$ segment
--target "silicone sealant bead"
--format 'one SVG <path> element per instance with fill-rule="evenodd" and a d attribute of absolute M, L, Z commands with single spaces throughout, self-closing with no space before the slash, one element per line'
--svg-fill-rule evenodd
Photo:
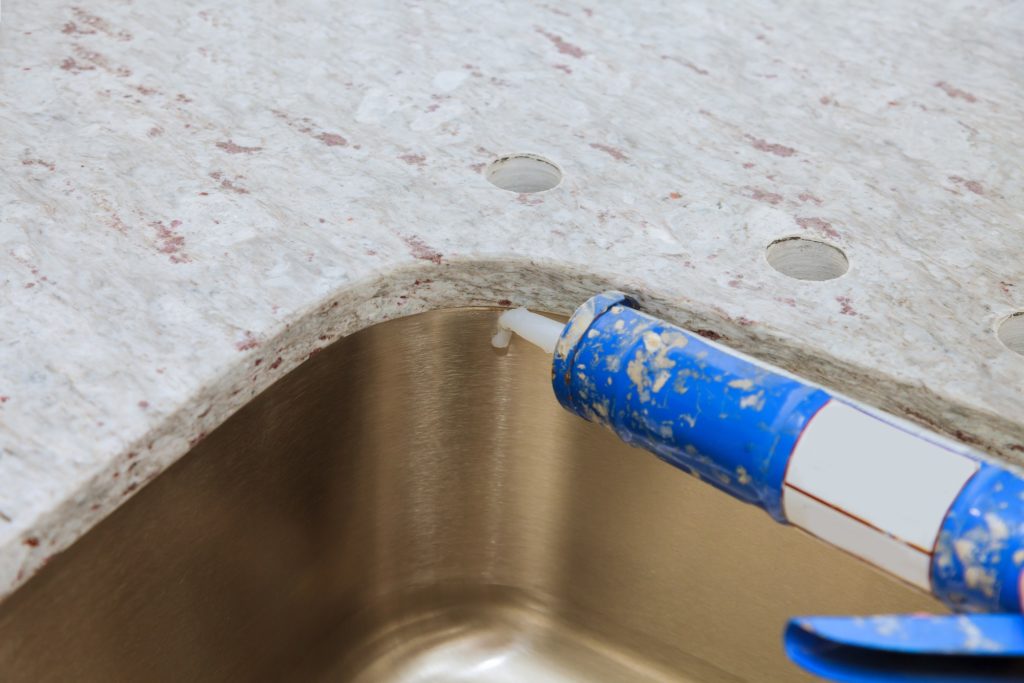
<path fill-rule="evenodd" d="M 679 468 L 697 476 L 741 500 L 762 507 L 780 522 L 786 522 L 781 503 L 782 484 L 789 455 L 806 423 L 831 397 L 826 393 L 635 309 L 635 304 L 621 292 L 607 292 L 591 298 L 574 313 L 555 348 L 552 385 L 561 404 L 586 419 L 609 426 L 622 440 L 646 449 Z"/>

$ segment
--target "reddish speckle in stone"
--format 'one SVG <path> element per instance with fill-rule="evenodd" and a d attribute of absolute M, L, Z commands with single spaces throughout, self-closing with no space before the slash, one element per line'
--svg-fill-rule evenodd
<path fill-rule="evenodd" d="M 206 432 L 202 432 L 189 441 L 189 448 L 193 447 L 206 438 L 207 435 Z"/>
<path fill-rule="evenodd" d="M 511 307 L 512 305 L 512 301 L 508 299 L 502 299 L 497 301 L 497 305 L 504 307 Z"/>
<path fill-rule="evenodd" d="M 261 151 L 263 148 L 258 146 L 250 147 L 239 145 L 230 140 L 226 141 L 217 142 L 216 146 L 221 149 L 230 154 L 249 154 Z"/>
<path fill-rule="evenodd" d="M 323 349 L 319 347 L 312 349 L 307 355 L 307 360 L 322 351 Z"/>
<path fill-rule="evenodd" d="M 276 369 L 281 365 L 283 361 L 281 357 L 277 357 L 269 366 L 270 369 Z"/>
<path fill-rule="evenodd" d="M 806 202 L 810 201 L 818 205 L 822 203 L 821 199 L 810 193 L 806 192 L 803 192 L 798 195 L 799 200 L 802 202 Z"/>
<path fill-rule="evenodd" d="M 324 132 L 317 135 L 315 138 L 327 146 L 346 146 L 348 143 L 345 137 L 335 133 Z"/>
<path fill-rule="evenodd" d="M 622 151 L 614 147 L 599 143 L 590 143 L 590 147 L 606 153 L 614 159 L 618 161 L 626 161 L 629 157 Z"/>
<path fill-rule="evenodd" d="M 93 34 L 98 31 L 122 41 L 129 41 L 133 38 L 132 34 L 127 31 L 114 29 L 107 21 L 78 7 L 72 7 L 75 18 L 83 24 L 90 27 L 93 30 L 79 29 L 74 22 L 68 22 L 62 30 L 63 33 L 72 34 L 76 33 L 81 34 Z"/>
<path fill-rule="evenodd" d="M 690 62 L 671 55 L 661 55 L 661 60 L 668 60 L 676 62 L 696 73 L 700 75 L 709 75 L 708 71 Z"/>
<path fill-rule="evenodd" d="M 544 203 L 543 198 L 534 196 L 528 193 L 519 193 L 516 198 L 516 201 L 521 204 L 527 206 L 536 206 Z"/>
<path fill-rule="evenodd" d="M 548 5 L 541 5 L 546 9 L 557 15 L 567 17 L 571 16 L 569 13 L 559 8 Z"/>
<path fill-rule="evenodd" d="M 402 240 L 410 250 L 411 254 L 418 259 L 430 261 L 436 264 L 440 265 L 442 261 L 442 254 L 429 246 L 419 237 L 415 235 L 409 236 L 401 236 Z"/>
<path fill-rule="evenodd" d="M 170 260 L 174 263 L 186 263 L 191 261 L 190 257 L 183 253 L 185 242 L 185 238 L 174 231 L 182 224 L 177 220 L 172 220 L 169 228 L 164 225 L 162 221 L 157 221 L 150 223 L 150 227 L 156 230 L 157 235 L 158 249 L 161 253 L 168 254 Z"/>
<path fill-rule="evenodd" d="M 232 181 L 224 178 L 222 172 L 216 171 L 209 174 L 212 179 L 220 181 L 219 188 L 238 194 L 249 194 L 249 190 L 241 186 L 237 185 Z"/>
<path fill-rule="evenodd" d="M 796 150 L 790 147 L 775 143 L 770 143 L 765 140 L 746 134 L 746 138 L 755 149 L 782 157 L 789 157 L 798 154 Z"/>
<path fill-rule="evenodd" d="M 767 191 L 760 188 L 752 187 L 745 188 L 749 194 L 747 196 L 755 200 L 773 205 L 777 205 L 783 201 L 784 197 L 780 194 Z"/>
<path fill-rule="evenodd" d="M 581 48 L 566 41 L 561 37 L 555 34 L 547 32 L 542 28 L 536 26 L 535 30 L 546 38 L 552 43 L 559 53 L 567 55 L 578 59 L 582 58 L 586 53 Z"/>
<path fill-rule="evenodd" d="M 730 287 L 737 288 L 742 285 L 742 280 L 743 278 L 741 274 L 735 278 L 727 282 Z"/>
<path fill-rule="evenodd" d="M 973 103 L 977 102 L 977 98 L 971 93 L 955 87 L 944 81 L 937 81 L 934 85 L 942 90 L 950 97 L 956 99 L 962 99 L 968 102 Z"/>
<path fill-rule="evenodd" d="M 1024 445 L 1018 444 L 1011 444 L 1007 447 L 1011 450 L 1014 450 L 1020 452 L 1024 452 Z"/>
<path fill-rule="evenodd" d="M 482 173 L 485 167 L 486 167 L 486 163 L 481 162 L 479 163 L 470 164 L 469 168 L 475 172 Z"/>
<path fill-rule="evenodd" d="M 27 289 L 35 287 L 35 283 L 28 283 L 24 285 L 24 288 Z"/>
<path fill-rule="evenodd" d="M 677 200 L 682 198 L 682 195 L 678 192 L 674 192 L 674 191 L 669 193 L 668 198 L 672 200 Z"/>
<path fill-rule="evenodd" d="M 76 44 L 74 51 L 77 58 L 89 63 L 94 67 L 96 67 L 120 77 L 126 77 L 131 75 L 131 70 L 125 67 L 114 67 L 105 56 L 97 52 L 90 50 Z M 91 67 L 84 67 L 77 65 L 74 59 L 68 58 L 60 68 L 75 72 L 79 71 L 90 70 Z M 70 65 L 66 66 L 64 65 L 70 61 Z"/>
<path fill-rule="evenodd" d="M 68 57 L 61 62 L 60 68 L 71 73 L 80 73 L 86 71 L 95 70 L 96 66 L 78 64 L 74 58 Z"/>
<path fill-rule="evenodd" d="M 5 395 L 0 395 L 0 404 L 3 404 L 9 401 L 10 397 Z"/>
<path fill-rule="evenodd" d="M 23 540 L 23 544 L 30 547 L 38 547 L 40 544 L 39 538 L 33 536 L 27 538 Z"/>
<path fill-rule="evenodd" d="M 1015 285 L 1012 283 L 1004 281 L 1000 281 L 999 285 L 1004 294 L 1010 295 L 1010 289 Z"/>
<path fill-rule="evenodd" d="M 193 102 L 194 100 L 186 95 L 182 93 L 178 93 L 175 98 L 178 102 L 187 104 Z"/>
<path fill-rule="evenodd" d="M 147 132 L 148 137 L 153 138 L 157 137 L 163 134 L 164 130 L 158 126 L 152 126 Z"/>
<path fill-rule="evenodd" d="M 436 103 L 431 103 L 425 110 L 426 112 L 431 113 L 437 111 L 440 107 L 440 105 Z"/>
<path fill-rule="evenodd" d="M 250 331 L 246 331 L 242 341 L 236 342 L 235 346 L 237 350 L 242 351 L 250 350 L 259 346 L 259 342 Z"/>
<path fill-rule="evenodd" d="M 792 298 L 776 298 L 776 300 L 782 303 L 791 307 L 796 307 L 796 300 Z"/>
<path fill-rule="evenodd" d="M 737 324 L 741 326 L 748 327 L 754 324 L 754 321 L 742 316 L 736 319 Z"/>
<path fill-rule="evenodd" d="M 836 301 L 840 304 L 841 308 L 840 313 L 844 315 L 852 316 L 856 316 L 857 312 L 853 309 L 851 298 L 844 296 L 837 296 Z"/>
<path fill-rule="evenodd" d="M 254 366 L 257 367 L 262 364 L 263 360 L 264 359 L 256 359 L 254 362 Z"/>
<path fill-rule="evenodd" d="M 125 496 L 129 495 L 139 488 L 139 484 L 136 482 L 131 483 L 125 490 L 123 494 Z"/>
<path fill-rule="evenodd" d="M 150 96 L 158 93 L 159 91 L 157 89 L 148 87 L 143 85 L 137 85 L 135 88 L 139 93 L 146 96 Z"/>
<path fill-rule="evenodd" d="M 554 64 L 552 68 L 562 71 L 567 74 L 572 74 L 572 68 L 565 64 Z"/>
<path fill-rule="evenodd" d="M 959 176 L 949 176 L 949 180 L 959 185 L 963 185 L 968 190 L 977 195 L 983 195 L 985 194 L 983 186 L 977 181 L 965 179 Z"/>
<path fill-rule="evenodd" d="M 97 33 L 97 30 L 86 28 L 79 28 L 74 22 L 70 22 L 65 23 L 61 32 L 68 35 L 91 35 Z"/>
<path fill-rule="evenodd" d="M 832 99 L 830 97 L 826 96 L 822 96 L 819 98 L 819 102 L 823 105 L 828 105 L 832 103 Z"/>
<path fill-rule="evenodd" d="M 816 217 L 796 217 L 795 221 L 802 229 L 808 229 L 817 230 L 826 235 L 835 239 L 840 238 L 840 233 L 833 228 L 831 224 L 823 219 Z"/>
<path fill-rule="evenodd" d="M 139 408 L 143 409 L 147 409 L 150 405 L 148 401 L 144 400 L 140 400 L 137 404 Z M 129 454 L 129 457 L 132 457 L 133 454 Z"/>
<path fill-rule="evenodd" d="M 426 161 L 426 157 L 422 155 L 418 154 L 406 153 L 408 154 L 399 155 L 398 158 L 399 159 L 410 165 L 415 166 L 423 167 Z"/>
<path fill-rule="evenodd" d="M 693 331 L 699 335 L 705 338 L 709 339 L 713 341 L 719 341 L 725 339 L 724 335 L 712 330 L 708 329 L 697 329 Z"/>
<path fill-rule="evenodd" d="M 45 168 L 51 172 L 54 172 L 56 168 L 55 163 L 42 160 L 43 159 L 24 159 L 21 161 L 22 165 L 29 166 L 37 165 Z"/>
<path fill-rule="evenodd" d="M 754 163 L 750 162 L 746 162 L 742 164 L 742 167 L 746 169 L 750 169 L 754 167 L 755 165 Z"/>
<path fill-rule="evenodd" d="M 981 440 L 976 436 L 958 429 L 952 432 L 957 439 L 963 442 L 975 445 L 981 445 Z"/>
<path fill-rule="evenodd" d="M 285 112 L 278 110 L 272 110 L 273 115 L 286 123 L 289 127 L 318 141 L 327 146 L 347 146 L 348 140 L 339 134 L 316 129 L 317 127 L 309 117 L 294 118 Z M 360 145 L 355 145 L 354 148 L 359 149 Z"/>

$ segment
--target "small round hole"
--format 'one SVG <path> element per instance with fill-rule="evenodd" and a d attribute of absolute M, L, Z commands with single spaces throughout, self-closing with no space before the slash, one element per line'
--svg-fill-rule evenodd
<path fill-rule="evenodd" d="M 849 262 L 844 253 L 838 248 L 823 242 L 796 237 L 789 237 L 774 241 L 767 247 L 766 256 L 768 263 L 780 273 L 796 279 L 812 281 L 824 281 L 840 277 L 849 270 Z"/>
<path fill-rule="evenodd" d="M 1018 354 L 1024 355 L 1024 310 L 1013 314 L 1003 320 L 999 325 L 997 329 L 997 335 L 1000 341 L 1010 350 Z"/>
<path fill-rule="evenodd" d="M 562 172 L 556 164 L 540 156 L 531 154 L 514 154 L 499 158 L 491 162 L 485 170 L 485 178 L 499 188 L 518 193 L 533 193 L 553 189 L 561 182 Z"/>

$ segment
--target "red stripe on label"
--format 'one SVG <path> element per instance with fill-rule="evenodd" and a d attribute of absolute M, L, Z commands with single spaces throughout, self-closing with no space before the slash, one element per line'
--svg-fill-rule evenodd
<path fill-rule="evenodd" d="M 927 556 L 931 557 L 931 552 L 917 545 L 896 537 L 871 523 L 801 488 L 786 482 L 785 481 L 784 485 L 817 502 L 861 524 L 906 546 Z"/>

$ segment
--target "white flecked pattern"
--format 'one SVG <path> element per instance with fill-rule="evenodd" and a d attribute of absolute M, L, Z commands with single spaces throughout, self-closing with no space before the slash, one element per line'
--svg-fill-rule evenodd
<path fill-rule="evenodd" d="M 836 389 L 1009 459 L 1024 458 L 1024 358 L 1002 348 L 992 330 L 1000 318 L 1024 306 L 1022 121 L 1024 99 L 1024 5 L 1007 3 L 692 3 L 228 2 L 99 0 L 82 4 L 6 1 L 0 41 L 0 594 L 7 593 L 266 386 L 333 339 L 379 321 L 433 308 L 504 301 L 566 313 L 600 288 L 614 287 L 635 294 L 649 311 Z M 786 234 L 822 238 L 842 248 L 851 263 L 846 276 L 821 283 L 789 280 L 765 263 L 765 245 Z M 480 171 L 500 153 L 539 152 L 562 166 L 564 182 L 546 194 L 518 195 L 490 186 Z"/>

